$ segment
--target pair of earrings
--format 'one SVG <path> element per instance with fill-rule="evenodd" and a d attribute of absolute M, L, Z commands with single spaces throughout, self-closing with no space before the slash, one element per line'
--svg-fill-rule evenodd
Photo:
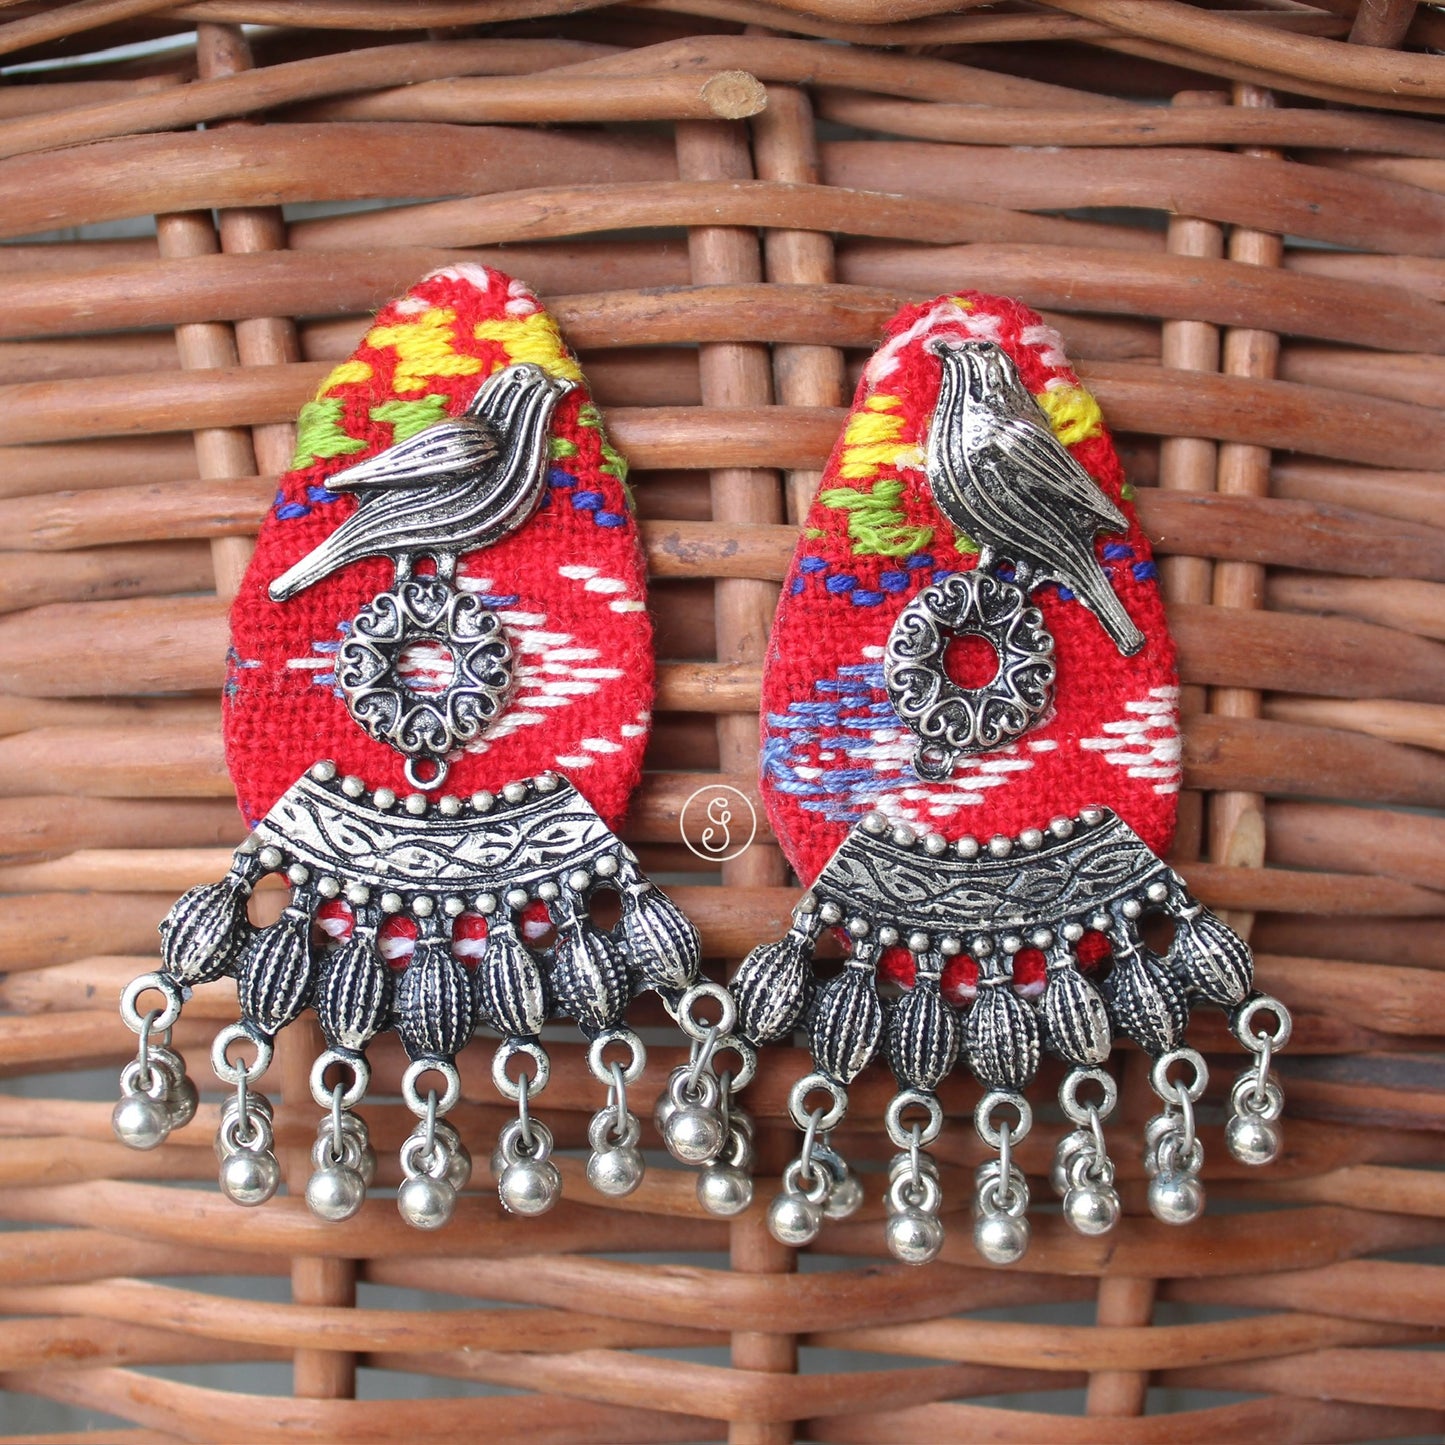
<path fill-rule="evenodd" d="M 240 1204 L 263 1203 L 279 1186 L 270 1107 L 258 1088 L 279 1030 L 312 1006 L 328 1045 L 310 1072 L 320 1119 L 306 1199 L 320 1217 L 346 1219 L 363 1204 L 375 1159 L 357 1107 L 370 1086 L 367 1045 L 394 1027 L 409 1059 L 399 1090 L 418 1123 L 401 1148 L 400 1212 L 421 1229 L 447 1221 L 472 1162 L 447 1116 L 462 1094 L 455 1058 L 482 1024 L 499 1034 L 491 1079 L 515 1110 L 492 1154 L 502 1205 L 519 1214 L 543 1213 L 561 1194 L 552 1134 L 532 1110 L 551 1072 L 540 1030 L 558 1016 L 579 1023 L 601 1099 L 589 1129 L 591 1185 L 619 1197 L 641 1183 L 640 1124 L 628 1101 L 647 1056 L 625 1013 L 633 995 L 655 991 L 692 1046 L 661 1095 L 655 1120 L 672 1154 L 701 1168 L 699 1200 L 723 1217 L 751 1205 L 751 1125 L 738 1103 L 762 1046 L 808 1030 L 814 1066 L 789 1095 L 803 1143 L 768 1214 L 778 1239 L 804 1245 L 865 1193 L 834 1143 L 852 1080 L 882 1051 L 893 1071 L 887 1241 L 896 1258 L 921 1264 L 942 1247 L 938 1087 L 960 1063 L 986 1088 L 974 1121 L 992 1156 L 977 1172 L 975 1243 L 992 1262 L 1016 1261 L 1028 1244 L 1028 1185 L 1012 1154 L 1032 1126 L 1026 1091 L 1046 1050 L 1067 1065 L 1058 1101 L 1070 1124 L 1052 1171 L 1070 1224 L 1100 1234 L 1120 1215 L 1103 1128 L 1118 1092 L 1103 1064 L 1118 1033 L 1150 1052 L 1161 1109 L 1146 1133 L 1152 1210 L 1181 1223 L 1203 1207 L 1195 1105 L 1206 1084 L 1204 1060 L 1182 1040 L 1193 1001 L 1219 1003 L 1256 1061 L 1231 1092 L 1230 1149 L 1248 1164 L 1274 1157 L 1282 1098 L 1270 1062 L 1290 1031 L 1284 1006 L 1253 992 L 1248 949 L 1164 863 L 1180 776 L 1174 659 L 1150 559 L 1094 402 L 1069 371 L 1056 335 L 1019 304 L 966 292 L 900 312 L 869 366 L 802 535 L 780 606 L 764 680 L 762 788 L 776 837 L 808 887 L 785 938 L 753 950 L 727 990 L 703 977 L 698 933 L 614 833 L 642 768 L 653 673 L 643 565 L 621 461 L 552 320 L 523 285 L 476 264 L 437 271 L 388 308 L 299 417 L 298 448 L 235 604 L 224 714 L 228 760 L 251 831 L 223 881 L 191 889 L 162 924 L 162 968 L 132 982 L 121 1002 L 140 1049 L 123 1074 L 115 1131 L 135 1147 L 153 1147 L 195 1112 L 195 1092 L 168 1036 L 195 984 L 235 977 L 241 1018 L 217 1035 L 211 1064 L 231 1087 L 218 1136 L 222 1188 Z M 251 896 L 268 876 L 290 886 L 277 919 L 253 925 Z M 818 981 L 812 953 L 828 934 L 844 939 L 842 971 Z M 1173 927 L 1166 947 L 1149 934 L 1151 917 Z"/>

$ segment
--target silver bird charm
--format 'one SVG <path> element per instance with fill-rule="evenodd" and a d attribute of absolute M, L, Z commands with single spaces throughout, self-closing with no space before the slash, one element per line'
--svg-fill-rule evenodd
<path fill-rule="evenodd" d="M 1005 351 L 995 343 L 934 340 L 929 347 L 944 363 L 940 389 L 926 450 L 926 473 L 935 502 L 948 520 L 981 546 L 980 569 L 990 568 L 998 554 L 1014 561 L 1017 584 L 1025 591 L 1049 579 L 1065 585 L 1095 615 L 1123 656 L 1134 656 L 1147 641 L 1117 598 L 1093 551 L 1096 533 L 1127 531 L 1127 519 L 1060 442 Z"/>
<path fill-rule="evenodd" d="M 536 510 L 545 487 L 548 427 L 555 406 L 574 386 L 529 363 L 499 370 L 484 382 L 460 417 L 445 419 L 328 480 L 329 489 L 354 492 L 360 498 L 358 509 L 318 546 L 268 586 L 272 601 L 284 602 L 340 568 L 367 557 L 387 555 L 395 561 L 397 582 L 408 579 L 416 557 L 433 556 L 440 577 L 450 582 L 459 556 L 496 543 L 522 526 Z"/>

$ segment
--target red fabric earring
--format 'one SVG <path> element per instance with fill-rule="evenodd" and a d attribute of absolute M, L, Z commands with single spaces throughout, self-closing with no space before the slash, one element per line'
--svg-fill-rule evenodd
<path fill-rule="evenodd" d="M 128 1142 L 150 1148 L 174 1125 L 183 1065 L 156 1070 L 150 1035 L 170 1027 L 189 986 L 230 974 L 237 979 L 241 1019 L 217 1038 L 212 1064 L 236 1090 L 221 1123 L 222 1186 L 238 1203 L 262 1203 L 278 1186 L 268 1104 L 255 1090 L 280 1029 L 312 1005 L 329 1045 L 312 1070 L 312 1094 L 324 1109 L 307 1196 L 315 1213 L 339 1220 L 361 1207 L 371 1166 L 365 1125 L 351 1111 L 367 1091 L 366 1046 L 381 1029 L 395 1027 L 410 1059 L 401 1092 L 420 1122 L 402 1149 L 401 1213 L 418 1228 L 444 1224 L 471 1170 L 466 1148 L 444 1117 L 461 1093 L 455 1057 L 482 1024 L 501 1035 L 491 1077 L 519 1111 L 498 1144 L 500 1201 L 515 1213 L 542 1213 L 561 1191 L 549 1131 L 527 1109 L 550 1073 L 539 1032 L 550 1017 L 573 1017 L 589 1040 L 589 1065 L 609 1099 L 593 1121 L 589 1179 L 603 1194 L 628 1194 L 644 1172 L 626 1089 L 641 1075 L 646 1051 L 623 1017 L 632 994 L 651 987 L 699 1040 L 693 1004 L 723 991 L 698 980 L 698 935 L 613 833 L 638 780 L 649 728 L 653 673 L 644 566 L 621 458 L 611 447 L 578 365 L 545 310 L 523 284 L 477 264 L 438 270 L 388 307 L 300 414 L 294 468 L 284 476 L 234 607 L 223 719 L 228 761 L 251 833 L 223 882 L 191 890 L 163 923 L 163 967 L 128 988 L 122 1013 L 143 1038 L 139 1071 L 127 1080 L 116 1128 Z M 258 930 L 246 918 L 249 896 L 268 874 L 290 884 L 279 921 Z M 706 1115 L 694 1153 L 722 1148 L 722 1122 Z M 599 896 L 611 895 L 619 921 L 594 922 Z M 155 990 L 163 1007 L 142 1017 L 136 1000 Z M 692 1088 L 705 1092 L 711 1070 L 701 1059 Z"/>
<path fill-rule="evenodd" d="M 1103 1065 L 1117 1032 L 1151 1052 L 1163 1111 L 1149 1127 L 1150 1205 L 1160 1218 L 1181 1223 L 1203 1207 L 1193 1107 L 1205 1084 L 1204 1060 L 1182 1043 L 1191 1003 L 1202 998 L 1230 1009 L 1238 1036 L 1260 1059 L 1233 1094 L 1230 1147 L 1249 1163 L 1274 1157 L 1281 1098 L 1268 1061 L 1289 1030 L 1283 1007 L 1253 993 L 1248 947 L 1196 901 L 1161 857 L 1171 841 L 1181 771 L 1175 662 L 1150 551 L 1096 404 L 1069 368 L 1058 335 L 1017 302 L 964 292 L 900 311 L 868 366 L 806 522 L 777 612 L 764 679 L 761 786 L 777 839 L 808 887 L 786 938 L 753 951 L 732 983 L 743 1037 L 758 1045 L 807 1027 L 816 1070 L 794 1088 L 790 1107 L 806 1141 L 771 1212 L 774 1232 L 787 1243 L 811 1240 L 845 1170 L 826 1138 L 846 1110 L 846 1085 L 881 1051 L 900 1084 L 886 1121 L 897 1154 L 889 1188 L 888 1244 L 900 1259 L 924 1263 L 942 1247 L 937 1174 L 924 1151 L 943 1125 L 937 1086 L 960 1063 L 986 1088 L 975 1123 L 997 1157 L 980 1172 L 976 1244 L 989 1261 L 1011 1263 L 1027 1248 L 1027 1183 L 1010 1156 L 1033 1119 L 1024 1094 L 1046 1050 L 1069 1066 L 1059 1098 L 1072 1124 L 1054 1168 L 1068 1220 L 1086 1234 L 1109 1229 L 1120 1212 L 1101 1127 L 1118 1093 Z M 825 931 L 837 931 L 848 952 L 842 973 L 815 984 L 809 956 Z M 1173 928 L 1172 942 L 1158 952 L 1141 931 L 1154 915 Z M 1277 1016 L 1273 1034 L 1255 1032 L 1259 1012 Z"/>

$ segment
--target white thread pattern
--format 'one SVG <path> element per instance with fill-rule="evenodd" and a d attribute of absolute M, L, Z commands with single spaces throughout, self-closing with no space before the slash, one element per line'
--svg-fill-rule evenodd
<path fill-rule="evenodd" d="M 1153 781 L 1153 791 L 1160 795 L 1178 793 L 1182 779 L 1182 742 L 1177 719 L 1178 687 L 1166 686 L 1151 689 L 1147 699 L 1125 703 L 1125 718 L 1105 723 L 1100 736 L 1080 739 L 1080 749 L 1102 753 L 1106 762 L 1124 769 L 1129 777 Z"/>

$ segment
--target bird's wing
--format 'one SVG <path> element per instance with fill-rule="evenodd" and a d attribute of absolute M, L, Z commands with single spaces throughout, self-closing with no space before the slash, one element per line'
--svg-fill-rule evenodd
<path fill-rule="evenodd" d="M 1123 532 L 1127 530 L 1127 520 L 1116 505 L 1106 496 L 1095 481 L 1050 431 L 1028 420 L 1011 419 L 1004 423 L 998 442 L 1010 460 L 1014 460 L 1025 473 L 1039 479 L 1053 491 L 1097 518 L 1101 529 Z"/>
<path fill-rule="evenodd" d="M 483 420 L 473 418 L 462 421 L 446 420 L 433 424 L 410 438 L 353 467 L 336 474 L 326 482 L 330 490 L 355 491 L 409 488 L 445 484 L 449 479 L 485 466 L 495 459 L 500 449 L 496 429 Z"/>

